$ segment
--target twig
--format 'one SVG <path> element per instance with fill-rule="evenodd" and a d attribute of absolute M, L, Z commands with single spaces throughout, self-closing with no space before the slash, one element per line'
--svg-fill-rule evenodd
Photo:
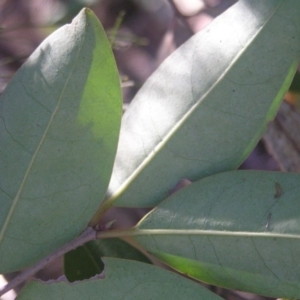
<path fill-rule="evenodd" d="M 81 235 L 65 245 L 48 256 L 42 260 L 32 267 L 23 272 L 12 280 L 0 290 L 0 297 L 6 293 L 10 290 L 13 289 L 20 284 L 33 276 L 37 272 L 43 268 L 51 262 L 62 255 L 88 242 L 96 239 L 97 232 L 92 227 L 88 227 Z"/>
<path fill-rule="evenodd" d="M 113 48 L 116 39 L 117 33 L 118 35 L 118 30 L 119 30 L 123 20 L 126 13 L 125 11 L 121 11 L 118 16 L 116 21 L 112 29 L 111 34 L 109 38 L 111 45 Z"/>

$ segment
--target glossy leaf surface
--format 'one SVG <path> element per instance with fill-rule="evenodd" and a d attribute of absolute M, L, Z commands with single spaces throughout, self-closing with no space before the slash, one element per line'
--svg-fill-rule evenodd
<path fill-rule="evenodd" d="M 137 241 L 158 258 L 183 273 L 211 284 L 246 291 L 271 297 L 300 298 L 300 270 L 299 266 L 300 248 L 300 196 L 299 174 L 289 174 L 274 172 L 242 171 L 232 171 L 208 177 L 194 183 L 176 193 L 167 199 L 145 217 L 137 227 L 137 234 L 146 235 L 136 237 Z"/>
<path fill-rule="evenodd" d="M 234 169 L 240 165 L 257 143 L 265 129 L 267 122 L 273 118 L 295 72 L 300 51 L 300 20 L 299 15 L 300 1 L 268 0 L 262 1 L 242 0 L 230 8 L 202 31 L 189 40 L 169 57 L 147 81 L 135 98 L 124 115 L 116 161 L 106 201 L 117 206 L 140 206 L 149 207 L 154 206 L 167 196 L 169 192 L 181 178 L 185 177 L 191 180 L 196 180 L 212 174 Z"/>
<path fill-rule="evenodd" d="M 104 240 L 98 240 L 90 242 L 68 253 L 64 257 L 64 272 L 69 282 L 87 279 L 91 277 L 101 273 L 104 269 L 104 265 L 100 257 L 113 257 L 126 259 L 130 259 L 147 263 L 151 263 L 148 258 L 136 249 L 124 241 L 119 239 L 108 239 Z"/>
<path fill-rule="evenodd" d="M 47 300 L 56 299 L 74 300 L 91 299 L 113 300 L 124 299 L 138 300 L 143 299 L 147 300 L 154 299 L 176 300 L 189 299 L 217 300 L 221 298 L 210 292 L 199 284 L 191 281 L 178 275 L 151 265 L 130 261 L 106 258 L 105 261 L 105 279 L 94 279 L 87 281 L 78 282 L 71 284 L 64 282 L 50 284 L 38 282 L 31 282 L 24 288 L 18 298 L 18 300 L 41 299 Z"/>
<path fill-rule="evenodd" d="M 112 52 L 104 31 L 96 16 L 88 9 L 83 9 L 71 24 L 63 27 L 47 38 L 29 58 L 13 78 L 0 99 L 0 170 L 0 257 L 4 258 L 0 265 L 0 272 L 7 272 L 28 266 L 79 234 L 86 226 L 99 204 L 106 191 L 110 177 L 117 146 L 121 114 L 121 99 L 118 74 Z"/>

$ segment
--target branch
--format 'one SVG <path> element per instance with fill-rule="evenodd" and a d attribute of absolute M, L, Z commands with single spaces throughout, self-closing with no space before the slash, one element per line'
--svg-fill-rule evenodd
<path fill-rule="evenodd" d="M 66 253 L 77 248 L 85 243 L 96 239 L 97 233 L 93 228 L 87 226 L 87 229 L 79 236 L 73 240 L 57 250 L 42 260 L 32 267 L 23 272 L 12 280 L 0 290 L 0 297 L 23 282 L 30 278 L 37 272 L 53 261 L 57 258 Z"/>

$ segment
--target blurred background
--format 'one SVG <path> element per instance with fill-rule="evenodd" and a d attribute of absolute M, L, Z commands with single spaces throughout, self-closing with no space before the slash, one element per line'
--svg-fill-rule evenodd
<path fill-rule="evenodd" d="M 184 42 L 207 25 L 216 17 L 237 1 L 235 0 L 119 0 L 0 0 L 0 94 L 4 90 L 9 80 L 27 58 L 48 35 L 61 26 L 70 22 L 77 13 L 84 7 L 90 7 L 96 14 L 102 23 L 111 42 L 117 63 L 121 80 L 124 103 L 124 111 L 144 82 L 161 63 L 169 55 Z M 298 134 L 300 127 L 300 120 L 298 111 L 299 103 L 299 75 L 297 74 L 275 121 L 269 124 L 267 132 L 247 160 L 242 164 L 241 169 L 253 169 L 296 172 L 300 171 L 300 144 Z M 208 286 L 208 288 L 217 293 L 225 299 L 235 300 L 240 299 L 271 299 L 249 294 Z M 61 260 L 56 264 L 40 272 L 36 276 L 44 280 L 56 278 L 61 274 Z M 144 212 L 123 212 L 123 222 L 128 226 L 135 224 Z M 7 295 L 0 299 L 15 299 L 13 294 Z"/>

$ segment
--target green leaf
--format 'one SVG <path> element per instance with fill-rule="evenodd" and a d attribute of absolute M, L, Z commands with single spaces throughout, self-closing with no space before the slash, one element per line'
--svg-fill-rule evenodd
<path fill-rule="evenodd" d="M 101 261 L 101 256 L 99 252 L 95 243 L 89 242 L 78 248 L 64 255 L 64 271 L 65 275 L 69 282 L 72 282 L 81 280 L 88 279 L 102 272 L 104 268 L 104 264 L 102 260 Z"/>
<path fill-rule="evenodd" d="M 117 259 L 110 259 L 106 258 L 104 261 L 105 265 L 105 275 L 104 279 L 96 279 L 69 284 L 65 282 L 55 283 L 30 282 L 20 293 L 17 300 L 45 299 L 43 300 L 58 299 L 72 300 L 81 299 L 99 299 L 103 300 L 140 299 L 148 300 L 153 299 L 175 300 L 190 299 L 217 300 L 221 298 L 206 289 L 199 284 L 182 277 L 169 271 L 161 269 L 158 267 L 142 263 Z"/>
<path fill-rule="evenodd" d="M 71 24 L 63 27 L 47 38 L 29 58 L 13 78 L 0 100 L 0 170 L 0 257 L 6 259 L 1 261 L 0 272 L 9 272 L 28 266 L 73 238 L 83 230 L 94 213 L 106 191 L 111 174 L 118 138 L 121 114 L 121 97 L 118 74 L 112 52 L 104 31 L 96 16 L 88 9 L 83 9 Z"/>
<path fill-rule="evenodd" d="M 295 72 L 300 49 L 300 1 L 273 0 L 259 1 L 244 0 L 240 1 L 174 52 L 146 82 L 124 115 L 116 161 L 105 205 L 150 207 L 154 206 L 167 196 L 169 192 L 181 178 L 185 177 L 191 180 L 197 180 L 212 174 L 237 168 L 255 146 L 265 129 L 267 122 L 273 118 L 285 93 L 289 86 Z"/>
<path fill-rule="evenodd" d="M 299 267 L 300 247 L 300 203 L 299 199 L 300 189 L 300 174 L 272 172 L 244 171 L 232 171 L 210 176 L 192 184 L 176 193 L 167 199 L 145 217 L 136 228 L 135 235 L 146 235 L 136 237 L 137 241 L 151 253 L 164 262 L 183 273 L 208 283 L 228 288 L 241 290 L 272 297 L 300 298 L 300 271 Z"/>
<path fill-rule="evenodd" d="M 147 263 L 151 263 L 148 258 L 136 249 L 124 241 L 117 239 L 108 239 L 106 240 L 99 240 L 90 242 L 68 253 L 64 257 L 64 268 L 65 274 L 67 278 L 70 282 L 87 279 L 91 278 L 91 277 L 101 273 L 104 269 L 104 265 L 100 257 L 114 257 L 119 258 L 130 259 Z"/>

